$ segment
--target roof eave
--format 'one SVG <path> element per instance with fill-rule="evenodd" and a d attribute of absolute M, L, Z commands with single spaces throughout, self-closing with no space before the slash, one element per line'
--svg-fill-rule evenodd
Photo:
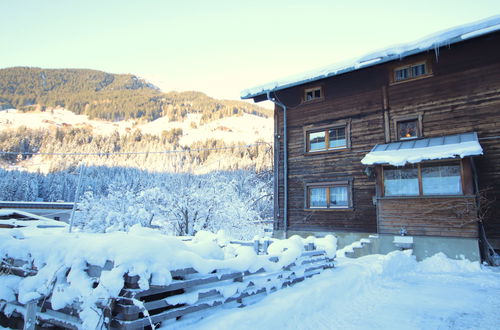
<path fill-rule="evenodd" d="M 498 31 L 499 30 L 494 30 L 485 33 L 476 35 L 471 37 L 463 38 L 462 35 L 458 36 L 446 40 L 446 43 L 434 45 L 434 47 L 430 46 L 423 49 L 419 48 L 416 48 L 396 54 L 390 54 L 383 57 L 378 56 L 381 60 L 374 62 L 377 57 L 370 57 L 370 55 L 364 56 L 365 60 L 361 62 L 359 66 L 351 66 L 335 71 L 330 72 L 327 74 L 300 80 L 267 89 L 262 89 L 260 92 L 250 93 L 244 96 L 239 96 L 243 99 L 249 99 L 253 98 L 255 102 L 260 102 L 255 100 L 256 98 L 265 95 L 269 92 L 274 92 L 298 86 L 339 75 L 350 72 L 359 70 L 389 62 L 402 59 L 406 57 L 435 50 L 444 47 L 449 47 L 451 45 L 489 35 Z M 365 65 L 362 63 L 368 63 Z"/>

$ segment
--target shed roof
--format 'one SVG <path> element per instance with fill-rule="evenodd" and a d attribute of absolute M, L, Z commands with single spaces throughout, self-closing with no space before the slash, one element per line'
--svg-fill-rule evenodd
<path fill-rule="evenodd" d="M 402 166 L 408 163 L 416 163 L 427 160 L 442 159 L 480 155 L 484 152 L 480 146 L 476 132 L 470 132 L 459 134 L 446 136 L 396 142 L 385 144 L 377 144 L 361 161 L 364 165 L 387 164 L 398 166 Z"/>
<path fill-rule="evenodd" d="M 73 208 L 73 202 L 36 202 L 14 201 L 0 201 L 0 209 L 5 208 L 17 209 L 21 208 L 26 209 L 69 209 L 69 210 Z"/>
<path fill-rule="evenodd" d="M 243 90 L 240 95 L 242 99 L 248 99 L 267 94 L 269 92 L 273 92 L 334 76 L 391 61 L 396 60 L 433 49 L 437 51 L 441 46 L 447 46 L 484 35 L 495 32 L 500 30 L 500 15 L 498 15 L 471 23 L 459 26 L 435 33 L 413 42 L 394 46 L 367 54 L 358 58 L 324 67 L 304 73 L 299 74 L 281 79 L 251 88 Z"/>
<path fill-rule="evenodd" d="M 39 215 L 23 211 L 12 209 L 1 209 L 0 212 L 0 218 L 4 219 L 8 219 L 12 218 L 26 220 L 43 220 L 52 221 L 54 220 Z"/>
<path fill-rule="evenodd" d="M 0 209 L 0 228 L 15 228 L 20 227 L 43 228 L 65 228 L 69 225 L 63 222 L 50 219 L 42 216 L 27 212 L 13 209 Z"/>

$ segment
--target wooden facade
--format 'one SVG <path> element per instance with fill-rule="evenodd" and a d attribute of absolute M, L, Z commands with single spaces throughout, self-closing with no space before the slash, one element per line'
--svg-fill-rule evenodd
<path fill-rule="evenodd" d="M 405 228 L 407 234 L 421 236 L 461 237 L 478 238 L 478 229 L 476 221 L 476 205 L 474 196 L 464 196 L 459 198 L 455 197 L 413 198 L 395 198 L 379 199 L 377 204 L 378 210 L 378 232 L 382 234 L 390 234 L 399 235 L 401 228 Z"/>
<path fill-rule="evenodd" d="M 272 92 L 272 96 L 287 107 L 288 161 L 288 231 L 335 231 L 397 234 L 401 226 L 405 226 L 411 235 L 462 237 L 478 237 L 475 180 L 476 173 L 479 191 L 492 202 L 484 222 L 488 238 L 500 239 L 500 31 L 398 60 L 356 70 L 324 79 Z M 461 196 L 394 198 L 384 197 L 380 185 L 380 169 L 368 170 L 360 161 L 375 145 L 398 141 L 397 124 L 409 118 L 418 121 L 418 139 L 471 132 L 477 132 L 484 154 L 467 160 L 467 171 L 462 174 L 469 182 Z M 351 200 L 349 207 L 312 209 L 308 207 L 307 186 L 331 182 L 347 182 Z M 278 198 L 275 212 L 276 219 L 275 230 L 285 230 L 283 217 L 284 195 L 284 131 L 282 106 L 275 106 L 275 148 L 278 173 Z M 347 140 L 343 148 L 311 152 L 307 150 L 308 131 L 323 127 L 335 127 L 340 124 L 346 127 Z M 426 63 L 428 67 L 426 74 L 415 78 L 401 81 L 394 81 L 394 70 L 414 63 Z M 321 87 L 321 97 L 306 101 L 305 91 Z"/>

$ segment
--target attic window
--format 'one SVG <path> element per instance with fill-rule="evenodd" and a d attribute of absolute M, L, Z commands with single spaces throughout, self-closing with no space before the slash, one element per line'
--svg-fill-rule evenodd
<path fill-rule="evenodd" d="M 315 87 L 313 88 L 305 89 L 304 94 L 304 99 L 305 101 L 309 101 L 323 98 L 322 88 L 320 87 Z"/>
<path fill-rule="evenodd" d="M 421 76 L 426 74 L 426 67 L 425 63 L 420 63 L 422 64 L 418 64 L 411 67 L 411 75 L 413 78 L 416 77 Z"/>
<path fill-rule="evenodd" d="M 431 73 L 428 66 L 426 62 L 421 62 L 408 65 L 395 68 L 393 72 L 393 82 L 398 82 L 410 80 L 420 78 L 420 77 L 429 76 Z"/>

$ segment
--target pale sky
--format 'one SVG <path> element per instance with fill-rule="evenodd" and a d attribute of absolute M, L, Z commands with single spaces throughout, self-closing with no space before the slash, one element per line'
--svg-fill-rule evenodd
<path fill-rule="evenodd" d="M 331 64 L 399 43 L 409 42 L 437 31 L 495 15 L 500 14 L 500 0 L 365 1 L 285 0 L 281 1 L 195 0 L 118 0 L 0 0 L 0 68 L 15 66 L 34 66 L 46 68 L 89 68 L 115 73 L 131 73 L 145 78 L 166 91 L 198 90 L 217 98 L 238 99 L 241 90 L 294 74 Z"/>

